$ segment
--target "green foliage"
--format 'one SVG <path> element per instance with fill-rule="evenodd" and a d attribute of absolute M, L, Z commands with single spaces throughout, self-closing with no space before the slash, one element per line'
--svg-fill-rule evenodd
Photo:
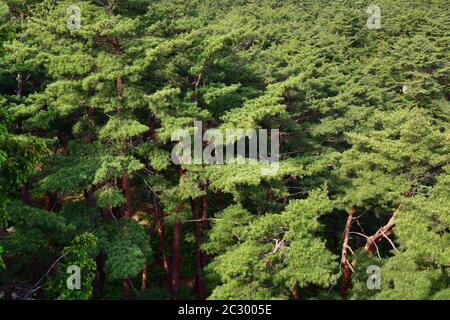
<path fill-rule="evenodd" d="M 116 280 L 135 277 L 143 269 L 145 257 L 151 257 L 151 248 L 148 247 L 148 236 L 143 228 L 133 220 L 129 221 L 122 219 L 120 223 L 108 226 L 107 235 L 102 241 L 102 246 L 107 254 L 106 267 L 110 280 Z"/>
<path fill-rule="evenodd" d="M 97 190 L 95 195 L 97 199 L 97 204 L 102 207 L 117 207 L 126 202 L 126 201 L 122 194 L 120 190 L 116 188 L 107 188 L 105 189 Z"/>
<path fill-rule="evenodd" d="M 92 284 L 95 276 L 96 268 L 95 260 L 91 256 L 97 244 L 97 237 L 91 233 L 84 233 L 75 237 L 72 241 L 69 246 L 65 247 L 62 251 L 66 255 L 58 265 L 57 275 L 53 277 L 50 284 L 46 290 L 50 296 L 56 299 L 67 300 L 86 300 L 92 298 Z M 76 266 L 80 268 L 81 272 L 81 284 L 80 289 L 70 289 L 67 284 L 67 280 L 70 275 L 66 271 L 69 266 Z"/>
<path fill-rule="evenodd" d="M 382 29 L 367 29 L 367 1 L 247 1 L 134 1 L 99 1 L 0 0 L 0 247 L 4 262 L 0 287 L 37 281 L 36 277 L 53 263 L 55 256 L 66 252 L 50 285 L 38 298 L 89 299 L 93 294 L 94 255 L 106 275 L 104 298 L 119 298 L 123 278 L 137 280 L 147 264 L 148 284 L 139 298 L 169 298 L 161 260 L 181 256 L 180 298 L 193 298 L 195 271 L 205 273 L 209 299 L 292 299 L 298 294 L 301 299 L 337 298 L 342 276 L 338 265 L 346 214 L 353 206 L 357 210 L 349 230 L 348 256 L 355 264 L 347 297 L 354 299 L 448 299 L 450 146 L 448 0 L 419 1 L 379 0 Z M 202 120 L 204 130 L 216 128 L 222 132 L 230 128 L 279 129 L 281 159 L 277 170 L 268 175 L 265 165 L 246 163 L 219 165 L 193 164 L 178 166 L 171 162 L 174 129 L 185 129 L 192 133 L 194 120 Z M 364 250 L 366 238 L 384 226 L 398 207 L 393 229 L 376 243 L 374 257 Z M 84 265 L 82 290 L 67 290 L 65 269 L 70 263 Z M 369 290 L 366 284 L 370 264 L 381 267 L 381 290 Z M 81 9 L 81 28 L 67 28 L 68 7 L 75 4 Z M 206 256 L 201 270 L 194 270 L 198 246 Z M 173 248 L 179 235 L 181 252 Z"/>
<path fill-rule="evenodd" d="M 293 201 L 286 207 L 285 211 L 279 214 L 267 214 L 256 219 L 245 226 L 245 221 L 235 219 L 244 212 L 239 213 L 238 208 L 224 211 L 223 215 L 237 220 L 238 227 L 227 225 L 221 222 L 213 226 L 211 233 L 211 242 L 224 241 L 223 254 L 219 255 L 207 268 L 217 273 L 223 285 L 217 286 L 213 291 L 210 299 L 272 299 L 289 297 L 291 289 L 297 286 L 302 287 L 313 285 L 320 287 L 327 287 L 335 281 L 337 276 L 336 271 L 337 267 L 334 256 L 327 249 L 323 240 L 317 237 L 315 233 L 319 227 L 317 217 L 332 210 L 332 204 L 324 191 L 316 190 L 311 193 L 307 199 Z M 230 287 L 240 287 L 245 289 L 234 292 L 230 292 Z"/>

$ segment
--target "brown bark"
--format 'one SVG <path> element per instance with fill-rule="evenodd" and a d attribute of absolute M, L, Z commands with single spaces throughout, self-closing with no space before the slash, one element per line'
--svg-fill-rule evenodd
<path fill-rule="evenodd" d="M 297 286 L 296 286 L 292 288 L 291 291 L 293 300 L 300 300 L 300 298 L 297 288 Z"/>
<path fill-rule="evenodd" d="M 173 233 L 173 252 L 172 275 L 171 284 L 172 298 L 178 301 L 179 297 L 180 278 L 181 264 L 181 223 L 179 215 L 180 211 L 183 209 L 184 204 L 180 203 L 177 207 L 174 212 L 176 220 L 174 224 Z M 180 173 L 180 181 L 185 174 L 185 170 L 180 167 L 179 175 Z"/>
<path fill-rule="evenodd" d="M 125 172 L 122 177 L 122 189 L 126 202 L 124 213 L 124 217 L 128 218 L 131 216 L 132 210 L 132 205 L 131 192 L 129 182 L 129 176 L 127 172 Z"/>
<path fill-rule="evenodd" d="M 93 186 L 84 191 L 84 195 L 87 202 L 89 206 L 96 206 L 96 203 L 94 195 L 96 189 L 95 186 Z"/>
<path fill-rule="evenodd" d="M 45 193 L 44 202 L 44 209 L 47 211 L 58 211 L 61 207 L 63 202 L 62 199 L 62 195 L 60 191 L 55 191 L 57 192 L 47 192 Z"/>
<path fill-rule="evenodd" d="M 196 286 L 196 293 L 198 299 L 205 299 L 206 297 L 205 287 L 203 277 L 202 267 L 203 267 L 202 253 L 200 248 L 202 235 L 202 222 L 200 219 L 199 208 L 199 204 L 198 199 L 193 199 L 191 202 L 192 211 L 194 215 L 195 239 L 195 264 Z"/>
<path fill-rule="evenodd" d="M 51 211 L 53 206 L 52 195 L 50 192 L 46 192 L 45 195 L 44 203 L 44 207 L 46 211 Z"/>
<path fill-rule="evenodd" d="M 180 271 L 181 267 L 181 224 L 178 218 L 174 225 L 173 236 L 173 258 L 172 279 L 171 286 L 173 299 L 178 300 L 179 298 Z"/>
<path fill-rule="evenodd" d="M 130 300 L 132 296 L 132 294 L 131 289 L 132 291 L 131 284 L 131 279 L 129 278 L 125 278 L 127 279 L 123 279 L 122 283 L 123 289 L 123 299 L 126 300 Z"/>
<path fill-rule="evenodd" d="M 157 233 L 158 231 L 159 247 L 162 258 L 162 264 L 164 272 L 166 275 L 166 277 L 169 277 L 169 262 L 167 254 L 167 244 L 165 236 L 164 226 L 162 221 L 163 215 L 162 209 L 159 206 L 157 200 L 156 195 L 153 195 L 153 212 Z"/>
<path fill-rule="evenodd" d="M 96 275 L 94 285 L 93 295 L 94 299 L 98 299 L 102 298 L 103 294 L 103 290 L 105 281 L 104 262 L 104 257 L 103 253 L 100 253 L 96 258 Z"/>
<path fill-rule="evenodd" d="M 373 252 L 372 247 L 376 241 L 380 241 L 382 237 L 387 236 L 392 233 L 392 227 L 394 226 L 396 218 L 398 215 L 403 206 L 401 203 L 394 212 L 392 216 L 387 223 L 387 224 L 380 228 L 371 236 L 367 237 L 366 242 L 364 249 L 367 253 L 368 251 L 369 256 L 373 256 Z"/>
<path fill-rule="evenodd" d="M 141 287 L 141 291 L 145 291 L 147 287 L 148 268 L 147 260 L 146 257 L 144 263 L 144 268 L 142 272 Z"/>
<path fill-rule="evenodd" d="M 31 205 L 31 199 L 29 193 L 28 185 L 27 182 L 22 186 L 21 191 L 21 198 L 22 202 L 26 205 Z"/>
<path fill-rule="evenodd" d="M 347 291 L 350 284 L 352 271 L 350 263 L 347 258 L 347 252 L 349 239 L 349 235 L 354 214 L 356 213 L 356 208 L 354 205 L 348 214 L 343 236 L 342 252 L 341 257 L 341 265 L 343 272 L 343 276 L 340 291 L 341 298 L 344 299 L 346 298 Z"/>
<path fill-rule="evenodd" d="M 207 230 L 208 228 L 208 208 L 209 204 L 208 191 L 209 186 L 208 182 L 205 182 L 204 187 L 205 194 L 202 199 L 203 206 L 202 207 L 202 225 L 203 231 Z"/>

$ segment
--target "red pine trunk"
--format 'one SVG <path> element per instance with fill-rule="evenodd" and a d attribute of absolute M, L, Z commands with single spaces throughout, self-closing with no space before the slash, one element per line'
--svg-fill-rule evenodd
<path fill-rule="evenodd" d="M 154 194 L 153 199 L 153 210 L 154 218 L 156 225 L 156 229 L 158 233 L 159 245 L 160 250 L 162 257 L 162 259 L 163 269 L 167 277 L 169 277 L 169 263 L 167 253 L 167 244 L 165 236 L 164 227 L 163 223 L 162 222 L 163 215 L 162 211 L 157 202 L 156 196 Z"/>
<path fill-rule="evenodd" d="M 205 289 L 202 271 L 203 263 L 202 258 L 202 253 L 200 249 L 202 233 L 202 226 L 199 213 L 198 199 L 194 199 L 191 203 L 191 207 L 194 215 L 195 237 L 195 263 L 196 285 L 196 291 L 198 299 L 205 299 L 206 297 Z"/>
<path fill-rule="evenodd" d="M 350 284 L 352 271 L 350 267 L 350 262 L 347 257 L 347 251 L 349 239 L 349 235 L 353 218 L 356 211 L 356 207 L 353 207 L 348 214 L 344 232 L 343 236 L 343 240 L 341 260 L 341 264 L 343 271 L 343 276 L 340 291 L 341 299 L 345 299 Z"/>
<path fill-rule="evenodd" d="M 172 280 L 171 284 L 172 292 L 172 298 L 178 300 L 179 298 L 180 273 L 181 265 L 181 253 L 180 249 L 181 245 L 181 223 L 177 220 L 174 225 L 173 236 L 173 257 Z"/>
<path fill-rule="evenodd" d="M 203 197 L 202 219 L 202 226 L 204 231 L 207 230 L 208 226 L 208 208 L 209 204 L 208 193 L 208 183 L 207 181 L 204 185 L 204 190 L 206 194 Z"/>
<path fill-rule="evenodd" d="M 103 290 L 105 281 L 104 262 L 104 255 L 105 254 L 101 253 L 96 257 L 96 275 L 94 285 L 93 295 L 94 299 L 98 299 L 102 298 L 103 294 Z"/>
<path fill-rule="evenodd" d="M 202 203 L 202 228 L 201 233 L 202 235 L 206 234 L 207 230 L 209 226 L 208 221 L 208 213 L 209 203 L 208 192 L 208 188 L 209 186 L 207 181 L 204 185 L 204 190 L 206 194 L 203 196 Z M 207 264 L 209 260 L 209 256 L 205 253 L 203 253 L 202 255 L 201 253 L 202 259 L 202 266 L 208 265 Z"/>
<path fill-rule="evenodd" d="M 293 287 L 291 291 L 293 300 L 300 300 L 300 297 L 296 286 L 294 287 Z"/>
<path fill-rule="evenodd" d="M 46 192 L 45 195 L 44 203 L 44 207 L 46 211 L 51 211 L 53 208 L 52 194 L 50 192 Z"/>
<path fill-rule="evenodd" d="M 31 201 L 30 197 L 27 183 L 26 183 L 22 186 L 21 191 L 21 199 L 23 203 L 27 205 L 31 205 Z"/>
<path fill-rule="evenodd" d="M 132 296 L 132 294 L 131 289 L 132 291 L 131 284 L 131 279 L 127 278 L 125 280 L 124 278 L 122 283 L 123 289 L 123 299 L 126 300 L 130 300 Z"/>
<path fill-rule="evenodd" d="M 122 177 L 122 189 L 124 196 L 126 200 L 126 206 L 124 212 L 124 217 L 128 218 L 131 217 L 132 209 L 132 203 L 130 187 L 129 182 L 129 178 L 128 173 L 124 173 Z"/>
<path fill-rule="evenodd" d="M 148 268 L 147 259 L 145 259 L 144 264 L 144 268 L 142 272 L 141 286 L 141 290 L 143 291 L 146 290 L 147 286 Z"/>

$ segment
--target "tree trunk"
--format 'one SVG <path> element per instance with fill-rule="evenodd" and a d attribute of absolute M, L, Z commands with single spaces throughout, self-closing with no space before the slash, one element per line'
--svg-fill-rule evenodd
<path fill-rule="evenodd" d="M 33 254 L 31 258 L 32 279 L 32 281 L 33 285 L 34 284 L 38 282 L 40 277 L 39 262 L 39 256 L 34 254 Z M 42 288 L 39 288 L 35 293 L 37 298 L 42 298 Z"/>
<path fill-rule="evenodd" d="M 200 221 L 199 207 L 199 203 L 198 199 L 193 199 L 191 202 L 191 207 L 194 215 L 195 237 L 195 264 L 196 286 L 197 299 L 205 299 L 206 297 L 205 289 L 202 271 L 203 263 L 202 257 L 202 253 L 200 248 L 202 235 L 202 221 Z"/>
<path fill-rule="evenodd" d="M 356 208 L 354 205 L 348 214 L 343 236 L 343 241 L 341 259 L 341 266 L 343 270 L 343 276 L 340 291 L 341 298 L 344 299 L 346 298 L 347 291 L 351 280 L 352 268 L 347 258 L 347 252 L 349 239 L 349 235 L 351 227 L 353 217 L 356 212 Z"/>
<path fill-rule="evenodd" d="M 89 206 L 96 206 L 96 203 L 94 195 L 95 191 L 95 186 L 93 186 L 86 190 L 85 191 L 85 198 Z"/>
<path fill-rule="evenodd" d="M 28 184 L 29 183 L 25 182 L 21 189 L 21 198 L 22 202 L 26 205 L 31 205 L 31 201 L 29 193 Z"/>
<path fill-rule="evenodd" d="M 52 194 L 50 192 L 46 192 L 45 195 L 44 203 L 44 207 L 46 211 L 52 211 L 53 207 Z"/>
<path fill-rule="evenodd" d="M 125 208 L 123 216 L 127 218 L 131 217 L 132 209 L 132 205 L 131 192 L 129 182 L 129 176 L 127 172 L 125 172 L 122 177 L 122 189 L 126 202 Z"/>
<path fill-rule="evenodd" d="M 103 294 L 103 290 L 105 281 L 104 262 L 104 255 L 105 254 L 101 253 L 97 255 L 96 260 L 96 275 L 94 285 L 93 295 L 94 299 L 98 299 L 102 298 Z"/>
<path fill-rule="evenodd" d="M 47 192 L 45 193 L 44 204 L 44 209 L 47 211 L 57 211 L 61 208 L 62 204 L 62 195 L 60 191 L 55 191 L 57 192 Z"/>
<path fill-rule="evenodd" d="M 142 272 L 141 287 L 141 291 L 145 291 L 147 287 L 148 268 L 147 259 L 147 258 L 145 258 L 144 264 L 144 268 Z"/>
<path fill-rule="evenodd" d="M 173 234 L 173 256 L 172 279 L 171 285 L 172 291 L 172 295 L 173 299 L 178 300 L 179 298 L 180 271 L 181 267 L 181 253 L 180 249 L 181 245 L 181 224 L 177 216 L 177 220 L 174 225 Z"/>
<path fill-rule="evenodd" d="M 123 279 L 122 286 L 123 284 L 123 299 L 126 300 L 130 300 L 132 296 L 132 294 L 131 289 L 132 291 L 131 284 L 131 279 L 129 278 L 125 278 L 127 279 Z"/>
<path fill-rule="evenodd" d="M 209 204 L 208 193 L 208 189 L 209 185 L 207 181 L 206 181 L 204 185 L 204 187 L 205 195 L 203 196 L 202 219 L 202 223 L 203 231 L 207 230 L 208 228 L 208 208 Z"/>
<path fill-rule="evenodd" d="M 201 236 L 205 235 L 209 227 L 208 218 L 209 199 L 208 194 L 209 184 L 207 180 L 204 185 L 204 188 L 205 194 L 202 198 L 202 225 Z M 201 253 L 202 259 L 202 266 L 206 266 L 210 258 L 206 253 Z"/>
<path fill-rule="evenodd" d="M 153 195 L 153 212 L 157 233 L 158 231 L 159 247 L 162 258 L 162 266 L 167 279 L 168 280 L 169 274 L 169 263 L 167 253 L 167 244 L 165 236 L 164 227 L 162 220 L 163 216 L 162 210 L 159 206 L 157 200 L 156 195 Z M 166 281 L 169 283 L 171 281 Z"/>
<path fill-rule="evenodd" d="M 300 298 L 297 288 L 297 286 L 294 286 L 291 290 L 293 300 L 300 300 Z"/>

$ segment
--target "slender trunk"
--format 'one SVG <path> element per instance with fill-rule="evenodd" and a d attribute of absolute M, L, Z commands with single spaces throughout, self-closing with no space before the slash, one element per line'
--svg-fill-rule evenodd
<path fill-rule="evenodd" d="M 173 231 L 173 252 L 172 275 L 171 285 L 172 297 L 173 299 L 178 300 L 179 298 L 180 276 L 181 264 L 181 229 L 180 212 L 182 209 L 184 204 L 180 203 L 174 212 L 176 221 L 175 220 Z M 185 174 L 185 170 L 180 167 L 180 180 L 182 180 Z"/>
<path fill-rule="evenodd" d="M 94 195 L 95 191 L 95 186 L 93 186 L 85 190 L 85 198 L 89 206 L 96 206 L 96 203 Z"/>
<path fill-rule="evenodd" d="M 131 195 L 128 177 L 128 173 L 125 173 L 122 177 L 122 190 L 124 194 L 126 200 L 126 204 L 125 209 L 123 215 L 126 219 L 130 219 L 132 210 L 131 205 Z M 132 296 L 131 287 L 131 280 L 130 278 L 126 278 L 124 279 L 123 280 L 123 296 L 124 300 L 130 300 Z M 124 231 L 127 232 L 127 230 Z"/>
<path fill-rule="evenodd" d="M 132 209 L 132 205 L 131 192 L 129 182 L 129 177 L 127 172 L 125 172 L 122 177 L 122 189 L 124 196 L 126 200 L 126 204 L 123 216 L 127 218 L 131 217 Z"/>
<path fill-rule="evenodd" d="M 127 279 L 123 279 L 122 283 L 123 289 L 123 299 L 126 300 L 131 300 L 132 295 L 131 289 L 132 291 L 131 284 L 131 279 L 129 278 L 125 278 Z"/>
<path fill-rule="evenodd" d="M 16 78 L 17 82 L 16 96 L 18 97 L 22 97 L 23 95 L 23 84 L 24 82 L 22 78 L 22 74 L 20 73 L 18 73 Z"/>
<path fill-rule="evenodd" d="M 53 207 L 52 194 L 50 192 L 46 192 L 45 195 L 44 203 L 44 207 L 46 211 L 51 211 Z"/>
<path fill-rule="evenodd" d="M 62 192 L 60 191 L 56 191 L 54 194 L 55 199 L 54 210 L 55 211 L 59 211 L 61 208 L 63 203 Z"/>
<path fill-rule="evenodd" d="M 144 268 L 142 272 L 141 287 L 141 291 L 145 291 L 147 287 L 148 268 L 147 260 L 146 257 L 144 263 Z"/>
<path fill-rule="evenodd" d="M 167 254 L 167 244 L 164 230 L 164 226 L 162 222 L 163 214 L 161 209 L 158 204 L 157 200 L 156 195 L 153 195 L 153 212 L 157 233 L 158 231 L 159 247 L 162 258 L 162 266 L 168 281 L 169 273 L 169 262 Z"/>
<path fill-rule="evenodd" d="M 208 228 L 208 210 L 209 202 L 208 193 L 208 189 L 209 185 L 208 182 L 205 182 L 204 187 L 205 195 L 204 195 L 202 200 L 203 204 L 202 211 L 202 223 L 203 231 L 207 230 Z"/>
<path fill-rule="evenodd" d="M 181 253 L 180 249 L 181 245 L 181 224 L 177 216 L 177 220 L 174 225 L 173 234 L 173 256 L 172 279 L 171 285 L 172 291 L 172 295 L 173 299 L 178 300 L 179 298 L 180 271 L 181 267 Z"/>
<path fill-rule="evenodd" d="M 35 255 L 32 255 L 31 259 L 32 279 L 32 283 L 34 284 L 38 282 L 40 277 L 39 262 L 39 256 Z M 39 288 L 35 293 L 37 298 L 42 298 L 42 288 Z"/>
<path fill-rule="evenodd" d="M 105 254 L 101 253 L 96 257 L 96 275 L 94 285 L 94 291 L 93 295 L 94 299 L 98 299 L 102 298 L 103 294 L 103 290 L 105 281 L 104 262 L 104 255 Z"/>
<path fill-rule="evenodd" d="M 340 291 L 341 298 L 345 300 L 347 292 L 351 280 L 352 268 L 350 262 L 347 257 L 347 250 L 349 246 L 348 244 L 349 240 L 349 235 L 354 214 L 356 213 L 356 207 L 354 206 L 348 214 L 343 236 L 343 241 L 341 259 L 341 265 L 343 272 L 343 276 Z"/>
<path fill-rule="evenodd" d="M 22 202 L 26 205 L 31 205 L 31 201 L 29 193 L 28 184 L 29 183 L 25 182 L 21 189 L 21 198 Z"/>
<path fill-rule="evenodd" d="M 202 223 L 201 236 L 205 235 L 209 227 L 208 220 L 208 216 L 209 200 L 208 193 L 209 185 L 207 180 L 204 185 L 204 188 L 205 194 L 202 198 Z M 201 253 L 202 259 L 202 266 L 206 266 L 210 258 L 206 253 Z"/>
<path fill-rule="evenodd" d="M 202 268 L 203 266 L 202 253 L 200 248 L 202 235 L 202 221 L 200 221 L 199 206 L 198 198 L 191 201 L 191 207 L 194 215 L 195 237 L 195 264 L 196 286 L 197 299 L 206 299 L 204 280 L 203 279 Z"/>

